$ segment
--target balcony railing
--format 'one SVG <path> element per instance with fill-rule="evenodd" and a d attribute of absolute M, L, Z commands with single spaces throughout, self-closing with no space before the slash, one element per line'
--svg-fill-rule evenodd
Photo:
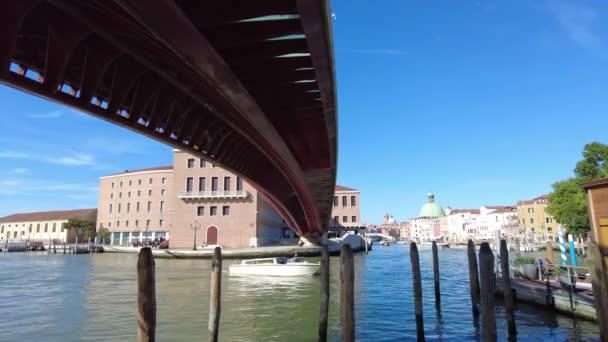
<path fill-rule="evenodd" d="M 188 199 L 209 198 L 209 199 L 216 198 L 246 198 L 249 194 L 243 190 L 237 191 L 202 191 L 178 192 L 178 198 L 184 199 Z"/>

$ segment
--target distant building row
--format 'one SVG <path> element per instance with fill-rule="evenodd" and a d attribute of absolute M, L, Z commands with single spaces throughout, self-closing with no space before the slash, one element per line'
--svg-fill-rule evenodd
<path fill-rule="evenodd" d="M 556 233 L 557 223 L 553 217 L 547 213 L 547 196 L 543 195 L 531 200 L 519 201 L 516 206 L 503 205 L 497 206 L 482 206 L 478 209 L 453 209 L 448 207 L 444 210 L 435 200 L 434 194 L 430 193 L 427 202 L 422 206 L 419 216 L 404 222 L 398 223 L 393 217 L 385 214 L 383 225 L 370 226 L 370 228 L 404 239 L 415 241 L 432 241 L 465 242 L 470 239 L 477 241 L 490 240 L 494 239 L 497 233 L 503 238 L 518 238 L 524 241 L 542 242 L 556 239 Z"/>

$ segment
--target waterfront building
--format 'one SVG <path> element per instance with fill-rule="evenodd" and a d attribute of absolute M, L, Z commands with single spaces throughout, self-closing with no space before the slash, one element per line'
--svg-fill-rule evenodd
<path fill-rule="evenodd" d="M 555 240 L 557 232 L 555 228 L 557 227 L 557 223 L 554 217 L 547 212 L 548 200 L 548 195 L 542 195 L 530 200 L 522 200 L 517 202 L 517 214 L 519 221 L 520 232 L 525 241 L 551 241 Z"/>
<path fill-rule="evenodd" d="M 451 209 L 446 216 L 446 221 L 448 234 L 447 239 L 449 241 L 462 243 L 468 241 L 468 239 L 477 239 L 477 221 L 480 215 L 480 209 Z"/>
<path fill-rule="evenodd" d="M 171 248 L 193 248 L 196 233 L 196 246 L 218 246 L 236 248 L 291 244 L 295 244 L 300 240 L 259 191 L 242 178 L 207 161 L 175 149 L 173 165 L 124 172 L 100 178 L 97 227 L 107 227 L 111 232 L 112 244 L 126 246 L 154 240 L 168 239 Z M 334 205 L 333 215 L 339 216 L 340 225 L 350 228 L 360 227 L 359 190 L 337 186 L 336 195 L 339 205 Z"/>
<path fill-rule="evenodd" d="M 361 224 L 360 209 L 360 190 L 338 185 L 336 185 L 333 202 L 332 215 L 333 222 L 334 222 L 342 227 L 351 228 L 360 228 L 364 226 Z"/>
<path fill-rule="evenodd" d="M 495 239 L 497 232 L 502 238 L 504 227 L 508 222 L 510 217 L 517 215 L 516 207 L 512 206 L 502 206 L 480 206 L 480 215 L 477 223 L 477 232 L 476 239 L 479 240 L 487 240 L 486 241 Z"/>
<path fill-rule="evenodd" d="M 69 219 L 81 219 L 95 222 L 97 213 L 97 209 L 93 208 L 91 209 L 63 210 L 39 212 L 19 213 L 0 218 L 0 242 L 13 241 L 40 241 L 46 243 L 50 241 L 56 243 L 71 243 L 75 241 L 76 231 L 65 229 L 65 225 Z M 79 239 L 84 238 L 79 234 Z"/>

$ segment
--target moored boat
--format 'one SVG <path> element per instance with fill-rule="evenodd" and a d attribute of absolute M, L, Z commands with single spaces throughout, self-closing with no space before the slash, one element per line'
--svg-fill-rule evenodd
<path fill-rule="evenodd" d="M 301 257 L 288 258 L 286 257 L 277 257 L 275 258 L 265 258 L 244 260 L 239 264 L 234 264 L 229 266 L 229 270 L 230 274 L 245 275 L 284 276 L 297 276 L 312 275 L 318 272 L 320 265 L 319 263 L 308 263 L 305 258 Z"/>

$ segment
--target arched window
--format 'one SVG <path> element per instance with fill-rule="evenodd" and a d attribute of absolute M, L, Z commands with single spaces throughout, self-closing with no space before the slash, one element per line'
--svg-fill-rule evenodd
<path fill-rule="evenodd" d="M 45 223 L 44 227 L 44 231 L 45 233 L 48 232 L 48 223 Z"/>
<path fill-rule="evenodd" d="M 53 223 L 52 228 L 52 232 L 56 232 L 56 223 Z"/>

